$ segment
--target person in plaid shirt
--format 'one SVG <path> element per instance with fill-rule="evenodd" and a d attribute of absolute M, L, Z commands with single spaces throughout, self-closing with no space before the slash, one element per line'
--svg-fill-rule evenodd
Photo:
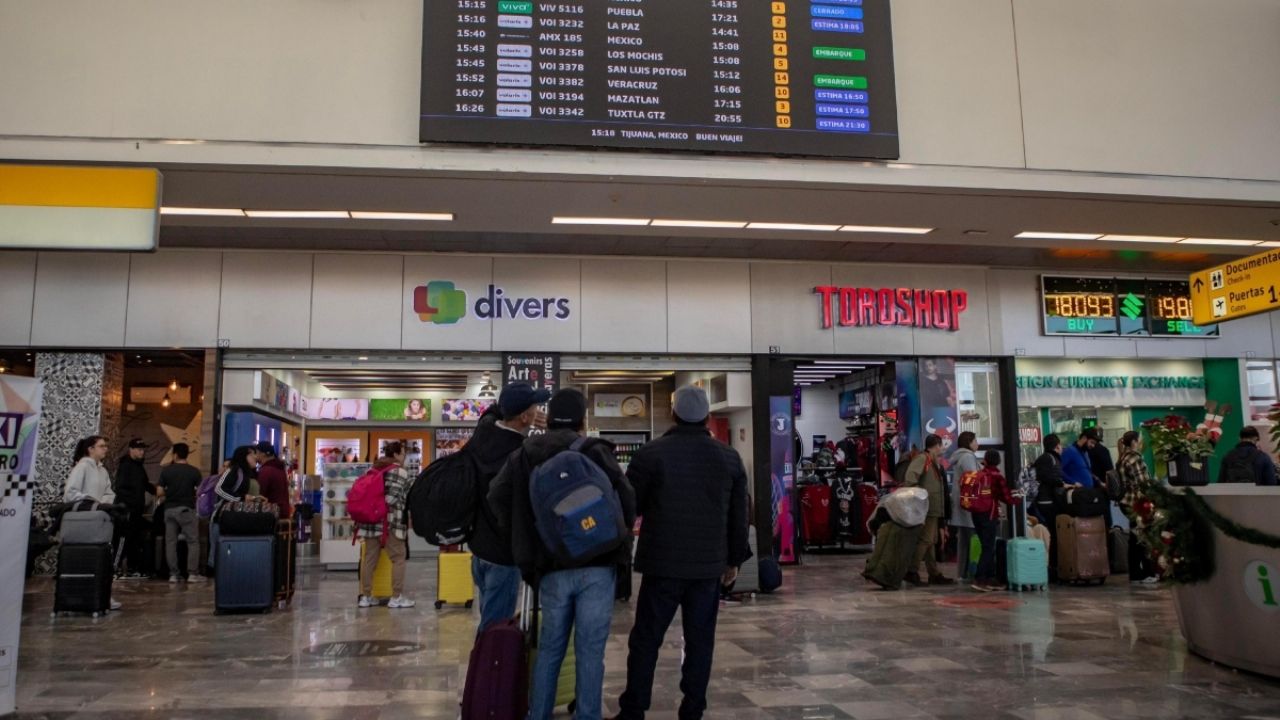
<path fill-rule="evenodd" d="M 391 609 L 413 608 L 416 603 L 403 595 L 405 573 L 408 554 L 408 532 L 406 511 L 408 494 L 412 480 L 402 466 L 405 458 L 405 450 L 402 441 L 388 442 L 384 449 L 385 455 L 377 460 L 373 469 L 391 468 L 384 473 L 385 497 L 388 509 L 387 525 L 375 524 L 361 524 L 357 526 L 357 536 L 365 539 L 360 575 L 361 591 L 358 603 L 359 608 L 369 608 L 377 603 L 371 598 L 374 573 L 380 560 L 381 550 L 385 548 L 392 564 L 392 597 L 388 604 Z"/>
<path fill-rule="evenodd" d="M 1126 516 L 1134 517 L 1134 508 L 1138 499 L 1144 495 L 1145 488 L 1154 482 L 1142 457 L 1143 441 L 1141 435 L 1135 431 L 1128 431 L 1122 437 L 1119 444 L 1120 456 L 1116 471 L 1119 476 L 1124 493 L 1120 503 Z M 1148 584 L 1159 583 L 1159 575 L 1155 572 L 1150 550 L 1138 539 L 1138 533 L 1131 531 L 1129 535 L 1129 572 L 1131 581 Z"/>

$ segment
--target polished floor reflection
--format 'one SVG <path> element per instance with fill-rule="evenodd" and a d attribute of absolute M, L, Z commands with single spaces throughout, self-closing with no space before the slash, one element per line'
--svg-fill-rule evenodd
<path fill-rule="evenodd" d="M 1055 588 L 1045 595 L 979 594 L 958 588 L 873 592 L 858 577 L 860 557 L 820 557 L 788 572 L 783 592 L 723 609 L 708 717 L 747 720 L 755 718 L 1018 718 L 1024 720 L 1092 720 L 1096 718 L 1280 718 L 1280 683 L 1216 666 L 1187 653 L 1176 626 L 1170 594 L 1158 588 L 1132 587 L 1116 578 L 1103 588 Z M 165 583 L 119 583 L 117 595 L 126 609 L 105 619 L 51 618 L 51 583 L 35 580 L 26 595 L 18 694 L 20 718 L 332 718 L 336 719 L 455 718 L 474 627 L 472 610 L 433 607 L 435 565 L 431 559 L 411 560 L 410 581 L 419 603 L 413 610 L 356 609 L 354 573 L 327 573 L 315 566 L 304 568 L 294 609 L 262 616 L 213 616 L 211 585 L 173 587 Z M 606 700 L 612 711 L 625 680 L 626 634 L 630 626 L 630 605 L 618 604 L 607 657 Z M 679 633 L 671 632 L 661 663 L 653 718 L 674 718 L 678 701 Z"/>

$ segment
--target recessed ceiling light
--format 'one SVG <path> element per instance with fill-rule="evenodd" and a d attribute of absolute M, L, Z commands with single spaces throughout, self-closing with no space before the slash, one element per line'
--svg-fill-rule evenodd
<path fill-rule="evenodd" d="M 598 217 L 556 216 L 552 218 L 552 224 L 585 225 L 611 225 L 634 226 L 646 226 L 650 224 L 649 218 Z"/>
<path fill-rule="evenodd" d="M 350 214 L 353 219 L 383 220 L 430 221 L 452 221 L 456 218 L 453 213 L 428 212 L 395 212 L 373 211 L 351 211 Z"/>
<path fill-rule="evenodd" d="M 1103 235 L 1095 233 L 1078 233 L 1056 232 L 1034 231 L 1025 231 L 1018 234 L 1014 237 L 1022 239 L 1047 239 L 1070 240 L 1094 240 L 1099 239 Z"/>
<path fill-rule="evenodd" d="M 774 222 L 752 222 L 747 225 L 747 229 L 774 230 L 813 231 L 819 231 L 832 232 L 840 229 L 840 225 Z"/>
<path fill-rule="evenodd" d="M 254 210 L 246 209 L 244 212 L 247 217 L 254 218 L 299 219 L 346 219 L 350 217 L 348 211 L 344 210 Z"/>
<path fill-rule="evenodd" d="M 1176 243 L 1184 239 L 1179 237 L 1159 236 L 1135 235 L 1107 234 L 1098 239 L 1103 241 L 1116 242 L 1151 243 Z"/>
<path fill-rule="evenodd" d="M 932 232 L 935 228 L 887 226 L 845 225 L 839 229 L 844 232 L 877 233 L 923 235 Z"/>
<path fill-rule="evenodd" d="M 748 224 L 744 221 L 697 220 L 671 219 L 655 219 L 651 222 L 651 226 L 660 227 L 680 227 L 703 228 L 744 228 Z"/>
<path fill-rule="evenodd" d="M 1180 242 L 1184 244 L 1212 245 L 1227 246 L 1253 246 L 1258 245 L 1261 241 L 1254 240 L 1215 238 L 1186 238 Z"/>
<path fill-rule="evenodd" d="M 207 216 L 222 216 L 245 217 L 245 211 L 237 208 L 213 208 L 163 206 L 159 209 L 161 215 Z"/>

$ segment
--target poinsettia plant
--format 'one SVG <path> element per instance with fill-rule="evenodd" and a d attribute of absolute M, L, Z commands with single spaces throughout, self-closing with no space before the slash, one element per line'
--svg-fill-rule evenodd
<path fill-rule="evenodd" d="M 1143 423 L 1142 427 L 1147 430 L 1153 455 L 1160 459 L 1171 460 L 1179 456 L 1188 456 L 1192 458 L 1206 457 L 1214 453 L 1214 447 L 1207 433 L 1195 430 L 1186 418 L 1176 415 L 1169 415 L 1162 418 L 1156 418 Z"/>

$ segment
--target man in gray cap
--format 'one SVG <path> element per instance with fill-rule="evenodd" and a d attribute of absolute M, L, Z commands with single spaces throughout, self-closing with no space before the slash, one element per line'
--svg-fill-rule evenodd
<path fill-rule="evenodd" d="M 635 452 L 627 473 L 636 493 L 638 515 L 644 517 L 634 567 L 643 577 L 629 643 L 627 690 L 621 695 L 619 719 L 639 720 L 650 707 L 655 667 L 660 648 L 677 608 L 681 609 L 685 646 L 681 686 L 683 698 L 678 715 L 682 720 L 701 717 L 706 708 L 706 694 L 711 672 L 721 585 L 733 583 L 739 566 L 748 558 L 747 478 L 739 453 L 711 437 L 706 425 L 710 406 L 704 389 L 687 385 L 677 390 L 673 400 L 674 429 Z"/>

